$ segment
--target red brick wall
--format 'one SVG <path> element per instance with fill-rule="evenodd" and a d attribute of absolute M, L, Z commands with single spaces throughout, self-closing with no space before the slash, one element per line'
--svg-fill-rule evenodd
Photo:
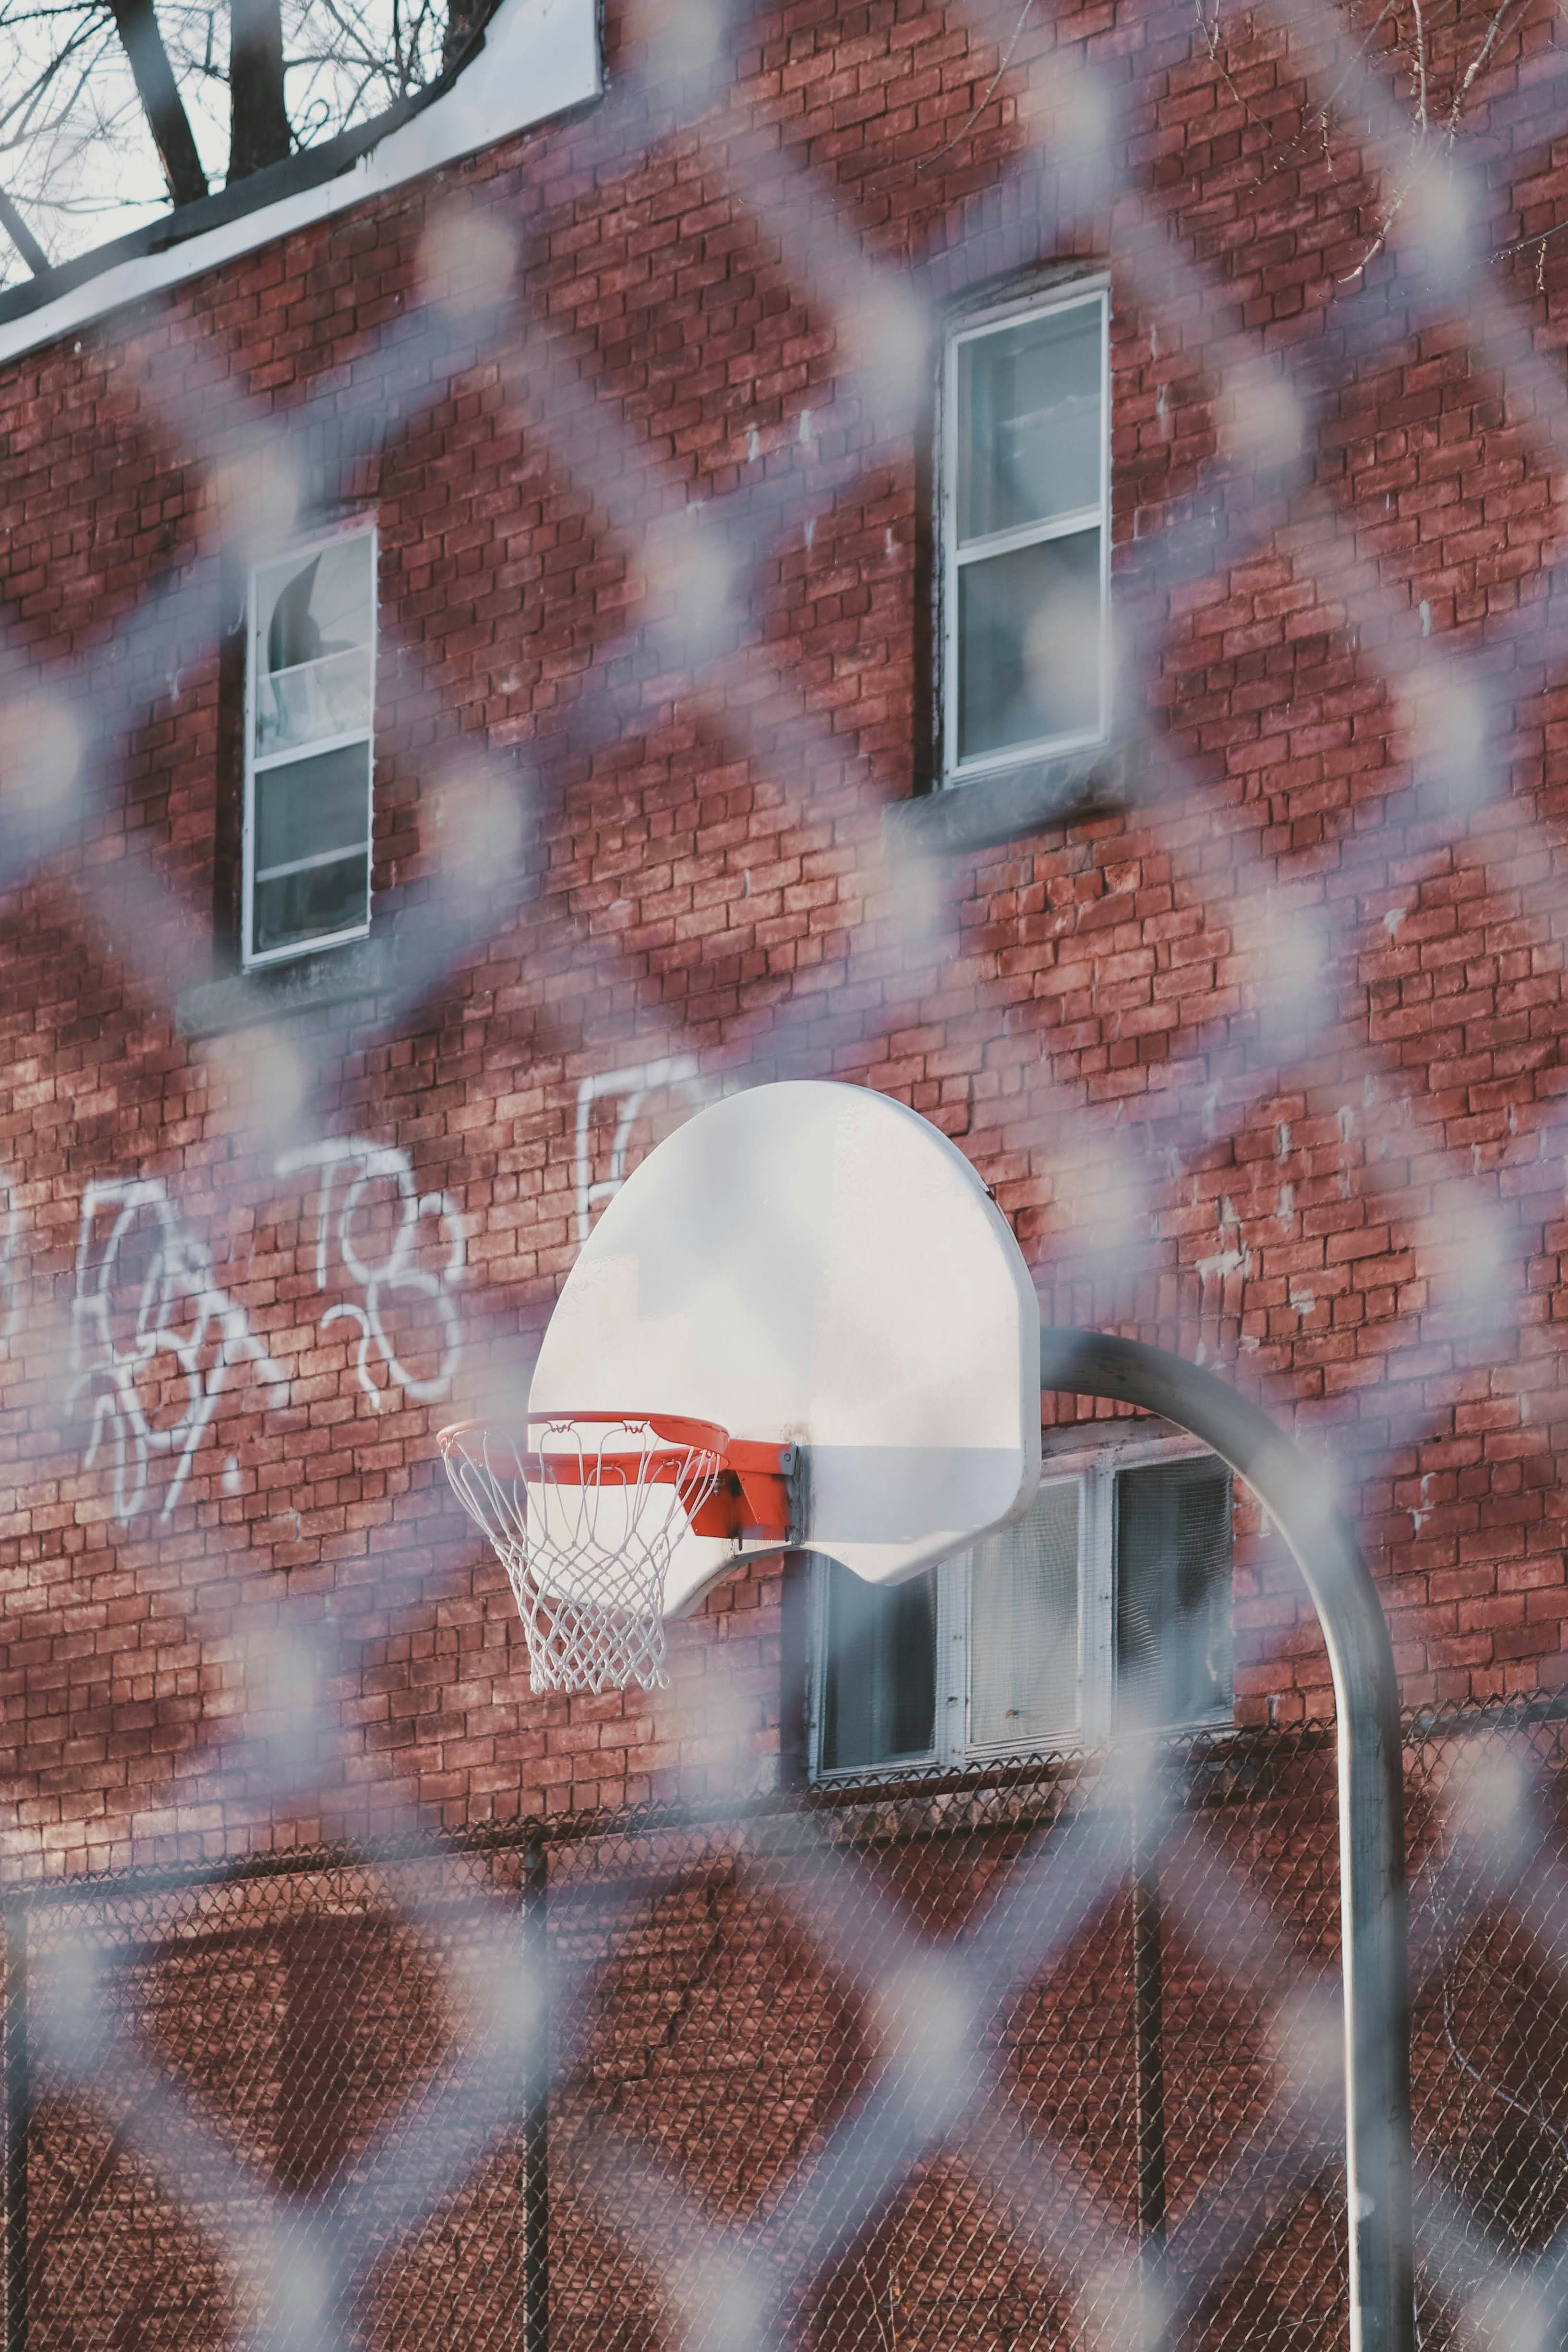
<path fill-rule="evenodd" d="M 1567 1596 L 1557 1470 L 1563 755 L 1549 600 L 1559 474 L 1548 438 L 1563 282 L 1554 244 L 1485 268 L 1506 332 L 1400 242 L 1436 212 L 1425 188 L 1374 252 L 1385 211 L 1364 118 L 1321 103 L 1338 67 L 1257 13 L 1205 35 L 1178 7 L 1061 8 L 992 37 L 936 7 L 809 4 L 747 26 L 721 95 L 679 122 L 639 95 L 637 28 L 612 16 L 607 100 L 376 206 L 279 243 L 0 376 L 3 691 L 40 682 L 87 725 L 84 810 L 37 845 L 36 797 L 6 835 L 0 1144 L 16 1216 L 0 1440 L 13 1490 L 0 1529 L 4 1809 L 11 1861 L 52 1870 L 387 1818 L 406 1808 L 451 1824 L 764 1771 L 779 1738 L 777 1580 L 740 1578 L 674 1636 L 670 1690 L 590 1702 L 534 1701 L 503 1583 L 445 1496 L 431 1434 L 455 1411 L 518 1385 L 575 1244 L 574 1119 L 583 1080 L 677 1052 L 711 1075 L 834 1074 L 894 1091 L 956 1136 L 1014 1221 L 1052 1318 L 1121 1327 L 1219 1364 L 1332 1458 L 1361 1515 L 1412 1699 L 1508 1691 L 1557 1677 Z M 925 883 L 881 860 L 879 812 L 929 768 L 930 401 L 894 416 L 853 370 L 867 295 L 817 220 L 777 222 L 805 173 L 855 265 L 940 302 L 1036 259 L 1111 257 L 1115 508 L 1121 613 L 1149 631 L 1125 700 L 1143 741 L 1143 805 L 941 862 Z M 191 1043 L 173 1019 L 176 991 L 208 975 L 232 844 L 232 733 L 214 631 L 258 428 L 381 523 L 376 911 L 405 976 L 400 999 Z M 86 1187 L 142 1178 L 211 1252 L 213 1305 L 181 1326 L 218 1399 L 166 1519 L 175 1454 L 153 1444 L 145 1497 L 117 1514 L 112 1420 L 84 1387 L 77 1256 Z M 447 1399 L 414 1402 L 334 1304 L 364 1305 L 337 1255 L 318 1286 L 315 1179 L 277 1174 L 279 1150 L 323 1133 L 389 1146 L 463 1221 L 462 1355 Z M 1478 163 L 1478 250 L 1549 227 L 1558 204 L 1544 9 L 1501 47 L 1466 99 L 1460 150 Z M 1326 1671 L 1276 1546 L 1255 1541 L 1237 1573 L 1243 1710 L 1322 1711 Z M 693 610 L 668 536 L 702 501 L 758 554 L 735 644 L 694 683 L 658 622 Z M 458 214 L 457 251 L 499 222 L 517 236 L 521 268 L 506 318 L 450 321 L 421 347 L 422 238 Z M 1122 193 L 1064 225 L 1065 148 L 1087 121 L 1050 79 L 1058 59 L 1099 75 Z M 517 885 L 447 855 L 495 800 L 518 817 Z M 1469 724 L 1444 656 L 1458 650 L 1492 696 L 1455 790 L 1443 763 Z M 144 1409 L 176 1424 L 191 1393 L 167 1351 L 142 1376 Z M 1305 416 L 1307 459 L 1274 473 L 1287 381 Z M 420 1263 L 445 1264 L 451 1229 L 424 1219 Z M 381 453 L 353 454 L 364 414 L 389 418 Z M 428 1307 L 407 1369 L 440 1366 Z M 1381 86 L 1403 105 L 1407 68 L 1384 50 Z"/>

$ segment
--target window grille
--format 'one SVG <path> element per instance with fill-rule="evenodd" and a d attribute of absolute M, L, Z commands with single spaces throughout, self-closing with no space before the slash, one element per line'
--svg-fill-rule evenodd
<path fill-rule="evenodd" d="M 1152 1465 L 1127 1471 L 1116 1482 L 1116 1710 L 1120 1728 L 1136 1723 L 1199 1723 L 1229 1712 L 1232 1691 L 1231 1519 L 1229 1478 L 1210 1460 Z"/>
<path fill-rule="evenodd" d="M 863 1769 L 893 1761 L 930 1756 L 933 1745 L 937 1634 L 937 1573 L 934 1570 L 893 1589 L 876 1588 L 833 1562 L 826 1598 L 828 1649 L 833 1664 L 824 1692 L 823 1752 L 838 1769 Z"/>
<path fill-rule="evenodd" d="M 932 1762 L 950 1766 L 1100 1740 L 1114 1728 L 1224 1723 L 1232 1714 L 1231 1480 L 1216 1458 L 1159 1441 L 1048 1461 L 1036 1500 L 1023 1519 L 907 1585 L 879 1589 L 826 1561 L 819 1571 L 815 1620 L 812 1760 L 819 1778 Z"/>
<path fill-rule="evenodd" d="M 1047 1484 L 1024 1522 L 984 1539 L 969 1554 L 969 1746 L 975 1750 L 1046 1747 L 1076 1731 L 1078 1717 L 1080 1507 L 1080 1483 L 1073 1479 Z"/>

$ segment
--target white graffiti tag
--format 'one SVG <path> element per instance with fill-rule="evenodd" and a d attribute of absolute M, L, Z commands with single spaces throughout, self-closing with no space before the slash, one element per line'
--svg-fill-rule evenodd
<path fill-rule="evenodd" d="M 575 1206 L 579 1245 L 588 1239 L 595 1209 L 614 1196 L 626 1180 L 628 1145 L 637 1118 L 650 1094 L 666 1089 L 685 1094 L 698 1108 L 710 1097 L 712 1089 L 700 1075 L 698 1061 L 690 1055 L 667 1057 L 582 1080 L 577 1092 L 575 1138 Z M 605 1175 L 595 1180 L 590 1119 L 596 1103 L 615 1099 L 616 1114 Z"/>
<path fill-rule="evenodd" d="M 316 1254 L 317 1289 L 326 1290 L 332 1243 L 345 1274 L 363 1293 L 363 1304 L 344 1301 L 321 1317 L 322 1330 L 342 1318 L 356 1322 L 361 1333 L 357 1369 L 360 1383 L 379 1411 L 383 1393 L 371 1373 L 371 1349 L 375 1349 L 391 1379 L 416 1402 L 434 1402 L 448 1393 L 460 1352 L 461 1334 L 458 1305 L 451 1293 L 466 1265 L 466 1241 L 460 1212 L 447 1192 L 420 1194 L 407 1154 L 363 1138 L 338 1138 L 287 1153 L 275 1163 L 279 1175 L 321 1170 Z M 385 1328 L 383 1307 L 402 1294 L 425 1299 L 439 1323 L 442 1350 L 432 1376 L 422 1380 L 405 1367 Z M 392 1185 L 396 1199 L 389 1249 L 378 1262 L 367 1263 L 355 1244 L 355 1217 L 367 1208 L 372 1187 Z M 446 1237 L 446 1263 L 433 1269 L 416 1261 L 419 1226 L 427 1217 Z"/>
<path fill-rule="evenodd" d="M 83 1195 L 70 1328 L 71 1408 L 89 1397 L 91 1430 L 83 1466 L 90 1471 L 106 1439 L 112 1445 L 115 1517 L 124 1525 L 143 1509 L 153 1456 L 172 1456 L 174 1465 L 159 1516 L 167 1520 L 176 1506 L 195 1454 L 233 1369 L 253 1361 L 264 1380 L 287 1392 L 287 1380 L 251 1329 L 245 1311 L 216 1285 L 209 1250 L 186 1228 L 158 1179 L 89 1182 Z M 149 1386 L 159 1357 L 173 1360 L 177 1409 L 170 1419 L 149 1411 Z"/>

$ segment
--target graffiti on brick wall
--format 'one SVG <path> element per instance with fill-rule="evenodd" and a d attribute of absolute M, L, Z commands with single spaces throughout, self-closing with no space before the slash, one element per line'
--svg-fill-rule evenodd
<path fill-rule="evenodd" d="M 582 1080 L 577 1090 L 574 1164 L 577 1240 L 580 1245 L 587 1240 L 596 1212 L 619 1191 L 628 1171 L 626 1164 L 634 1128 L 650 1096 L 661 1091 L 687 1098 L 692 1109 L 700 1108 L 713 1094 L 711 1084 L 703 1078 L 695 1055 L 670 1055 Z M 595 1112 L 602 1107 L 610 1133 L 604 1173 L 595 1176 Z"/>
<path fill-rule="evenodd" d="M 282 1400 L 289 1385 L 239 1304 L 217 1284 L 209 1248 L 184 1223 L 162 1180 L 137 1178 L 90 1181 L 83 1192 L 70 1318 L 70 1412 L 89 1421 L 83 1468 L 111 1465 L 114 1517 L 125 1526 L 149 1507 L 154 1465 L 163 1458 L 173 1465 L 159 1507 L 160 1518 L 169 1519 L 185 1486 L 193 1460 L 237 1370 L 248 1363 Z M 462 1273 L 467 1249 L 460 1213 L 447 1192 L 420 1193 L 406 1153 L 362 1138 L 331 1139 L 286 1155 L 276 1163 L 279 1175 L 320 1171 L 315 1259 L 318 1290 L 325 1290 L 335 1265 L 360 1297 L 335 1304 L 321 1318 L 320 1329 L 344 1319 L 359 1328 L 357 1377 L 377 1410 L 383 1400 L 374 1364 L 414 1402 L 431 1402 L 448 1393 L 461 1344 L 454 1286 Z M 18 1217 L 8 1188 L 0 1179 L 0 1339 L 10 1336 L 19 1315 Z M 399 1351 L 409 1344 L 392 1327 L 399 1303 L 420 1307 L 436 1334 L 430 1367 L 412 1370 Z M 440 1263 L 422 1263 L 421 1228 L 432 1231 Z M 384 1227 L 383 1246 L 367 1254 L 363 1225 Z"/>
<path fill-rule="evenodd" d="M 447 1192 L 421 1193 L 407 1153 L 361 1137 L 331 1139 L 285 1154 L 275 1163 L 279 1176 L 319 1171 L 315 1264 L 317 1290 L 326 1292 L 334 1260 L 361 1297 L 334 1304 L 319 1320 L 322 1332 L 342 1319 L 357 1325 L 360 1334 L 356 1370 L 360 1384 L 378 1411 L 384 1396 L 374 1365 L 414 1402 L 436 1402 L 448 1394 L 461 1351 L 460 1318 L 454 1291 L 466 1265 L 466 1236 L 459 1209 Z M 424 1377 L 404 1361 L 399 1350 L 407 1344 L 388 1328 L 389 1314 L 410 1303 L 435 1323 L 435 1361 Z M 379 1208 L 380 1251 L 367 1257 L 362 1227 L 376 1225 Z M 428 1225 L 439 1263 L 426 1264 L 420 1232 Z"/>
<path fill-rule="evenodd" d="M 114 1517 L 126 1525 L 146 1507 L 153 1463 L 163 1456 L 174 1465 L 158 1515 L 167 1520 L 179 1500 L 198 1446 L 235 1369 L 250 1361 L 266 1381 L 287 1393 L 287 1380 L 250 1327 L 247 1313 L 216 1282 L 210 1251 L 185 1225 L 159 1179 L 89 1181 L 83 1194 L 70 1320 L 71 1411 L 85 1412 L 90 1423 L 83 1466 L 90 1471 L 106 1449 L 112 1461 Z M 15 1232 L 7 1244 L 7 1274 L 14 1259 Z"/>
<path fill-rule="evenodd" d="M 195 1452 L 237 1366 L 251 1361 L 266 1382 L 286 1391 L 288 1383 L 237 1303 L 216 1283 L 209 1248 L 186 1226 L 161 1179 L 95 1180 L 83 1193 L 70 1329 L 71 1408 L 89 1420 L 83 1467 L 111 1460 L 115 1518 L 126 1525 L 148 1507 L 153 1465 L 163 1456 L 174 1465 L 159 1507 L 165 1520 L 178 1505 Z M 345 1321 L 359 1330 L 355 1377 L 377 1411 L 390 1385 L 418 1404 L 449 1395 L 463 1346 L 457 1291 L 467 1264 L 463 1214 L 447 1191 L 421 1192 L 408 1153 L 364 1137 L 331 1138 L 283 1154 L 274 1164 L 279 1177 L 316 1176 L 314 1270 L 318 1293 L 341 1277 L 358 1296 L 336 1301 L 319 1318 L 321 1332 Z M 652 1097 L 663 1094 L 694 1110 L 714 1094 L 693 1055 L 669 1055 L 584 1079 L 577 1090 L 574 1180 L 578 1238 L 585 1239 L 596 1213 L 625 1183 L 636 1126 Z M 0 1177 L 0 1340 L 14 1329 L 20 1309 L 17 1213 Z M 414 1363 L 397 1314 L 412 1307 L 422 1321 L 428 1362 Z M 174 1401 L 157 1390 L 158 1359 L 172 1359 Z"/>

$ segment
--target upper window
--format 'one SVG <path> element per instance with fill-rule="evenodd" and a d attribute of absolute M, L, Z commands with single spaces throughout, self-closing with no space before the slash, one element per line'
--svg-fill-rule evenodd
<path fill-rule="evenodd" d="M 1102 289 L 994 316 L 953 330 L 947 350 L 942 478 L 944 774 L 948 782 L 1102 740 L 1108 721 L 1107 602 L 1109 566 L 1108 293 Z"/>
<path fill-rule="evenodd" d="M 375 532 L 360 529 L 326 538 L 257 567 L 251 575 L 247 648 L 244 852 L 244 962 L 256 966 L 364 935 L 369 929 L 376 560 Z"/>
<path fill-rule="evenodd" d="M 951 1561 L 898 1587 L 877 1588 L 826 1562 L 817 1578 L 811 1748 L 814 1770 L 827 1776 L 924 1764 L 946 1765 L 1097 1741 L 1117 1729 L 1228 1721 L 1232 1709 L 1231 1480 L 1215 1457 L 1162 1442 L 1050 1460 L 1026 1517 Z"/>

